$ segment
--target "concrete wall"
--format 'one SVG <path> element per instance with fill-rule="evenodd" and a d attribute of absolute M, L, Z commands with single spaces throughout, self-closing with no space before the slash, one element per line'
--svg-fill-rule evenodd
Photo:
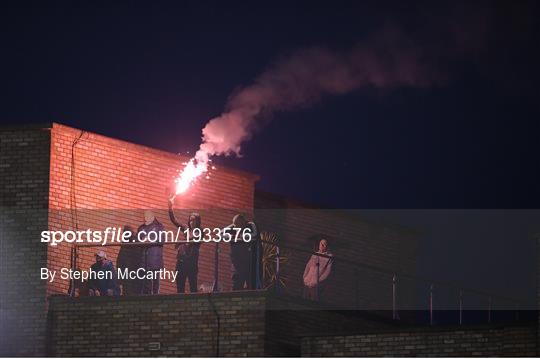
<path fill-rule="evenodd" d="M 49 179 L 50 125 L 0 129 L 0 356 L 35 356 L 44 354 L 46 339 L 46 300 L 45 291 L 46 283 L 39 278 L 39 267 L 46 267 L 47 257 L 46 246 L 40 243 L 40 232 L 47 227 L 47 218 Z"/>

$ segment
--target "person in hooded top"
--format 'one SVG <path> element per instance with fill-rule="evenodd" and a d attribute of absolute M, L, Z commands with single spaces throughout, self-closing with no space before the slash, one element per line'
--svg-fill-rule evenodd
<path fill-rule="evenodd" d="M 103 278 L 93 278 L 88 281 L 88 291 L 90 296 L 108 296 L 119 295 L 119 289 L 116 280 L 116 272 L 112 261 L 108 260 L 105 251 L 98 251 L 95 255 L 96 262 L 92 264 L 91 269 L 93 272 L 100 273 Z"/>
<path fill-rule="evenodd" d="M 328 250 L 328 243 L 326 239 L 321 239 L 319 243 L 318 250 L 316 253 L 312 254 L 306 265 L 303 276 L 304 288 L 304 298 L 319 301 L 324 290 L 327 284 L 327 280 L 332 271 L 332 267 L 333 259 L 332 255 Z"/>
<path fill-rule="evenodd" d="M 199 213 L 192 212 L 188 218 L 188 227 L 185 226 L 177 220 L 172 208 L 173 204 L 173 200 L 171 198 L 168 202 L 169 214 L 170 220 L 176 227 L 180 228 L 184 234 L 187 229 L 190 233 L 189 238 L 191 243 L 178 243 L 174 246 L 177 251 L 177 256 L 176 271 L 178 272 L 177 283 L 177 293 L 184 293 L 186 280 L 189 280 L 190 293 L 196 293 L 198 290 L 197 285 L 198 267 L 198 263 L 201 241 L 192 241 L 196 237 L 192 232 L 195 228 L 201 229 L 201 217 Z"/>
<path fill-rule="evenodd" d="M 254 222 L 248 222 L 243 214 L 237 214 L 233 219 L 232 227 L 240 230 L 236 239 L 230 241 L 230 255 L 233 275 L 232 273 L 233 290 L 256 289 L 261 289 L 261 274 L 260 255 L 262 251 L 259 236 L 259 230 Z M 244 230 L 248 230 L 249 235 L 244 237 L 251 239 L 247 242 L 243 240 L 244 236 L 243 234 Z"/>

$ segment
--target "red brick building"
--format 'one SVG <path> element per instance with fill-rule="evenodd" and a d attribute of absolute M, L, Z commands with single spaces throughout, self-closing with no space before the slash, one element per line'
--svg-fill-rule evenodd
<path fill-rule="evenodd" d="M 166 205 L 171 185 L 182 165 L 189 158 L 53 123 L 49 131 L 50 149 L 41 149 L 50 152 L 48 179 L 44 170 L 42 181 L 48 182 L 48 226 L 50 230 L 94 229 L 101 230 L 111 226 L 128 225 L 136 229 L 143 221 L 143 211 L 148 208 L 154 211 L 158 220 L 171 230 L 175 229 L 168 217 Z M 203 212 L 203 226 L 213 228 L 229 225 L 233 215 L 240 211 L 252 216 L 254 205 L 258 207 L 257 221 L 263 230 L 278 234 L 283 243 L 292 244 L 307 250 L 313 249 L 309 239 L 317 235 L 327 235 L 335 255 L 342 258 L 401 272 L 414 272 L 416 245 L 413 232 L 370 224 L 357 218 L 348 218 L 332 211 L 327 212 L 290 200 L 255 191 L 256 175 L 221 167 L 213 171 L 209 179 L 200 179 L 186 195 L 177 197 L 175 204 L 177 216 L 184 221 L 192 209 Z M 71 266 L 71 244 L 47 246 L 47 267 L 52 270 Z M 199 283 L 212 283 L 214 272 L 214 243 L 201 246 Z M 292 251 L 286 269 L 295 291 L 309 254 Z M 225 291 L 231 288 L 228 258 L 229 246 L 222 245 L 220 255 L 220 284 Z M 77 267 L 86 269 L 93 263 L 95 251 L 102 248 L 81 246 L 78 251 Z M 47 287 L 47 294 L 67 294 L 70 282 L 66 280 L 56 280 Z M 173 246 L 164 246 L 165 268 L 174 269 L 176 255 Z M 161 290 L 163 294 L 177 293 L 173 283 L 164 283 Z M 115 260 L 119 246 L 105 247 L 108 257 Z"/>
<path fill-rule="evenodd" d="M 49 193 L 49 226 L 51 230 L 75 228 L 101 230 L 110 226 L 129 225 L 135 229 L 143 222 L 143 210 L 149 209 L 155 212 L 156 218 L 169 230 L 176 229 L 169 220 L 167 209 L 167 201 L 174 179 L 188 158 L 174 154 L 79 130 L 53 123 L 51 130 Z M 178 196 L 175 203 L 178 218 L 184 222 L 190 209 L 207 210 L 203 215 L 204 226 L 209 228 L 222 227 L 231 223 L 233 213 L 239 210 L 251 214 L 253 207 L 254 187 L 258 176 L 248 173 L 219 167 L 212 173 L 210 178 L 197 181 L 185 196 Z M 201 283 L 213 283 L 214 244 L 201 245 L 199 278 Z M 48 266 L 52 269 L 70 266 L 69 244 L 48 248 Z M 98 247 L 78 250 L 78 264 L 79 268 L 88 268 L 93 261 L 93 256 Z M 165 268 L 174 269 L 176 257 L 174 246 L 164 246 Z M 48 293 L 67 293 L 69 282 L 56 280 L 48 289 Z M 220 280 L 224 289 L 230 288 L 230 274 L 223 269 Z M 161 290 L 163 294 L 176 293 L 176 287 L 171 283 L 163 283 Z M 115 260 L 119 247 L 106 247 L 107 255 Z M 226 259 L 228 255 L 228 246 L 222 246 L 220 256 Z"/>
<path fill-rule="evenodd" d="M 150 208 L 167 229 L 174 229 L 168 218 L 166 207 L 170 186 L 186 158 L 173 154 L 54 123 L 50 125 L 3 128 L 0 132 L 0 223 L 1 227 L 0 248 L 0 355 L 112 355 L 215 355 L 218 349 L 233 355 L 300 355 L 300 337 L 320 329 L 383 328 L 396 326 L 385 321 L 347 316 L 334 312 L 319 312 L 320 308 L 304 301 L 276 299 L 264 291 L 227 293 L 231 288 L 229 248 L 222 244 L 219 256 L 219 282 L 223 294 L 209 296 L 205 294 L 122 298 L 66 298 L 69 280 L 56 280 L 51 283 L 40 279 L 39 271 L 43 266 L 52 270 L 72 266 L 72 245 L 49 246 L 40 242 L 41 230 L 103 229 L 109 226 L 129 225 L 135 228 L 143 222 L 143 211 Z M 176 198 L 177 217 L 184 220 L 192 208 L 202 212 L 203 226 L 212 228 L 228 225 L 233 215 L 240 211 L 257 220 L 262 230 L 275 234 L 284 245 L 308 250 L 321 235 L 328 238 L 336 258 L 382 268 L 389 272 L 414 272 L 416 257 L 416 232 L 394 226 L 372 223 L 332 211 L 324 212 L 296 202 L 255 191 L 256 175 L 219 166 L 208 179 L 200 179 L 186 195 Z M 378 297 L 385 307 L 390 299 L 387 285 L 391 278 L 370 278 L 360 281 L 354 266 L 337 266 L 333 292 L 335 301 L 346 298 L 342 305 L 359 304 L 366 306 Z M 287 266 L 283 266 L 283 274 L 287 276 L 287 294 L 300 295 L 302 271 L 310 253 L 290 250 Z M 199 283 L 213 283 L 215 244 L 202 245 L 199 266 Z M 78 249 L 77 265 L 83 269 L 91 264 L 96 247 Z M 175 252 L 172 246 L 164 246 L 165 268 L 174 269 Z M 118 336 L 105 339 L 103 329 L 97 323 L 112 323 L 110 327 Z M 164 282 L 161 294 L 176 294 L 174 283 Z M 106 247 L 107 254 L 114 262 L 119 247 Z M 216 320 L 221 320 L 221 330 L 216 327 Z M 351 284 L 350 278 L 356 278 L 356 284 Z"/>

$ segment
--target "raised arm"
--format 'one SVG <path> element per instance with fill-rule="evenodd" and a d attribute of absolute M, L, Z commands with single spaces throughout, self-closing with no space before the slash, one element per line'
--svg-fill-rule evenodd
<path fill-rule="evenodd" d="M 177 220 L 173 211 L 172 204 L 172 200 L 169 200 L 168 203 L 168 209 L 169 217 L 171 221 L 175 226 L 179 228 L 183 231 L 185 231 L 186 227 Z"/>

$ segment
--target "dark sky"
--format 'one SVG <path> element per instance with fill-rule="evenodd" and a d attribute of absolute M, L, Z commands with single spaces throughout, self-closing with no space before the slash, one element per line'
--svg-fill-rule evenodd
<path fill-rule="evenodd" d="M 0 16 L 1 65 L 0 70 L 1 123 L 54 121 L 173 152 L 192 152 L 198 148 L 202 128 L 209 119 L 221 114 L 231 92 L 247 85 L 275 59 L 303 47 L 324 46 L 338 51 L 371 40 L 380 29 L 392 27 L 425 53 L 444 80 L 432 86 L 383 89 L 364 88 L 342 96 L 328 96 L 312 107 L 278 114 L 243 147 L 243 158 L 220 159 L 216 162 L 262 175 L 257 188 L 336 208 L 537 208 L 540 201 L 538 148 L 540 128 L 539 62 L 539 4 L 533 1 L 503 2 L 435 2 L 334 1 L 319 5 L 314 2 L 193 2 L 127 1 L 35 2 L 17 1 L 10 5 L 3 1 Z M 481 253 L 482 247 L 472 245 L 471 253 Z"/>

